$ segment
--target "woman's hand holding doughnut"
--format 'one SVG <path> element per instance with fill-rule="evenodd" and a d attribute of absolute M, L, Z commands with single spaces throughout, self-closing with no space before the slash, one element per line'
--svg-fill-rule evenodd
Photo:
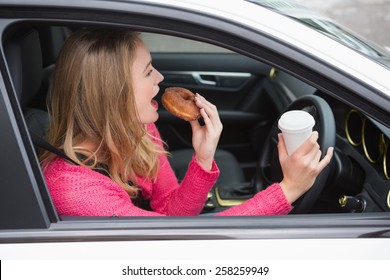
<path fill-rule="evenodd" d="M 223 127 L 218 114 L 217 107 L 213 104 L 207 101 L 205 98 L 198 94 L 196 94 L 195 101 L 196 105 L 200 108 L 200 113 L 202 117 L 205 124 L 204 126 L 201 126 L 198 120 L 190 121 L 191 126 L 193 131 L 192 142 L 195 152 L 195 156 L 197 161 L 203 168 L 207 170 L 211 170 L 212 164 L 216 150 Z"/>
<path fill-rule="evenodd" d="M 185 120 L 190 122 L 193 131 L 192 142 L 195 152 L 195 156 L 197 161 L 204 169 L 209 170 L 211 169 L 214 156 L 222 130 L 222 126 L 216 106 L 209 102 L 203 97 L 198 94 L 195 95 L 190 91 L 184 88 L 176 87 L 171 87 L 166 89 L 162 97 L 162 103 L 165 108 L 174 115 Z M 198 120 L 202 116 L 205 125 L 201 126 Z"/>

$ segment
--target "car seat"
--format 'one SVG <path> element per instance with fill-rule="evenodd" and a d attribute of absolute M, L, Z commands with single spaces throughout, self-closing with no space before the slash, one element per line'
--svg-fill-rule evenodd
<path fill-rule="evenodd" d="M 41 99 L 42 90 L 45 90 L 47 95 L 48 85 L 50 83 L 51 73 L 47 73 L 53 68 L 50 63 L 46 63 L 45 68 L 43 68 L 42 50 L 47 50 L 51 47 L 42 47 L 51 41 L 43 38 L 48 38 L 39 34 L 37 29 L 29 28 L 13 34 L 6 38 L 4 48 L 9 69 L 15 90 L 23 112 L 26 124 L 30 131 L 44 138 L 49 125 L 49 116 L 46 110 L 42 109 L 42 105 L 37 105 L 36 99 Z M 237 160 L 234 155 L 227 151 L 221 150 L 216 151 L 215 159 L 221 171 L 217 184 L 221 186 L 228 184 L 245 182 L 245 176 Z M 171 152 L 170 163 L 180 181 L 184 176 L 193 153 L 193 149 L 184 149 Z"/>
<path fill-rule="evenodd" d="M 38 31 L 31 29 L 25 29 L 6 38 L 5 41 L 4 49 L 8 65 L 8 67 L 16 94 L 23 112 L 26 124 L 29 130 L 43 137 L 45 134 L 49 124 L 49 118 L 47 112 L 41 109 L 30 107 L 30 103 L 34 100 L 41 87 L 43 73 L 41 48 Z"/>

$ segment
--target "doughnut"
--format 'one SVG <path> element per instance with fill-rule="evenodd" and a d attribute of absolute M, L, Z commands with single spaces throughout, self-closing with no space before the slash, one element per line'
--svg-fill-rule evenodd
<path fill-rule="evenodd" d="M 162 98 L 162 103 L 165 108 L 172 114 L 186 121 L 190 121 L 195 120 L 200 118 L 200 110 L 195 103 L 195 94 L 189 90 L 184 88 L 178 87 L 169 87 L 165 89 Z"/>

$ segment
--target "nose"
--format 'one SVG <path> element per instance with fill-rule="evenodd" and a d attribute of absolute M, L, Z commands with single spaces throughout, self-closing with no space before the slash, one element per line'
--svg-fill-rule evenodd
<path fill-rule="evenodd" d="M 157 84 L 158 84 L 164 80 L 164 76 L 158 71 L 156 69 L 156 75 L 157 73 L 156 78 Z"/>

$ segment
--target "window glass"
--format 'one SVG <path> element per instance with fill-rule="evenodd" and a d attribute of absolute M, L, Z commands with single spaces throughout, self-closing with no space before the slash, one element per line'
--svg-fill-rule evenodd
<path fill-rule="evenodd" d="M 230 52 L 229 50 L 206 43 L 177 37 L 152 33 L 143 33 L 142 36 L 144 41 L 147 45 L 151 53 L 152 52 L 163 52 L 167 53 L 172 52 L 182 52 L 186 53 L 195 52 L 220 53 L 226 53 Z"/>

